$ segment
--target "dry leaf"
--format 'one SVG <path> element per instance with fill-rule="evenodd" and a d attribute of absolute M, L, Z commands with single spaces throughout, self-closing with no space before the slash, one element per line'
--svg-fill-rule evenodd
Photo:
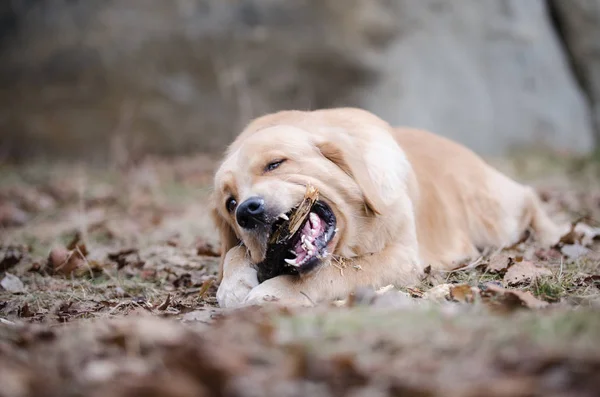
<path fill-rule="evenodd" d="M 552 272 L 548 269 L 537 265 L 529 261 L 522 261 L 515 264 L 509 268 L 504 276 L 503 281 L 504 285 L 514 285 L 533 282 L 533 281 L 542 276 L 551 276 Z"/>
<path fill-rule="evenodd" d="M 67 249 L 71 251 L 76 250 L 78 250 L 84 257 L 88 255 L 88 253 L 89 253 L 85 244 L 82 240 L 81 235 L 78 231 L 74 237 L 71 241 L 67 246 Z"/>
<path fill-rule="evenodd" d="M 120 269 L 128 265 L 130 265 L 135 268 L 140 268 L 146 263 L 140 259 L 139 250 L 135 248 L 130 249 L 126 249 L 116 252 L 108 254 L 108 259 L 117 263 L 117 268 Z"/>
<path fill-rule="evenodd" d="M 561 237 L 559 241 L 555 247 L 559 248 L 561 246 L 567 244 L 580 244 L 583 237 L 583 234 L 577 231 L 576 230 L 577 226 L 583 219 L 578 219 L 572 223 L 569 231 Z"/>
<path fill-rule="evenodd" d="M 450 298 L 458 302 L 467 303 L 472 303 L 475 301 L 478 291 L 479 290 L 466 284 L 461 284 L 459 285 L 451 286 L 449 292 Z"/>
<path fill-rule="evenodd" d="M 197 255 L 202 256 L 219 257 L 220 253 L 217 251 L 213 245 L 207 242 L 203 242 L 201 241 L 197 244 L 196 249 L 196 251 Z"/>
<path fill-rule="evenodd" d="M 19 317 L 28 318 L 32 317 L 35 315 L 30 309 L 28 303 L 24 303 L 22 307 L 18 310 L 18 313 Z"/>
<path fill-rule="evenodd" d="M 0 281 L 0 286 L 5 290 L 12 293 L 21 293 L 25 291 L 24 283 L 16 276 L 9 273 L 5 273 L 5 277 Z"/>
<path fill-rule="evenodd" d="M 422 297 L 424 299 L 436 302 L 442 302 L 447 300 L 450 296 L 450 288 L 453 286 L 450 284 L 441 284 L 434 287 L 425 292 Z"/>
<path fill-rule="evenodd" d="M 56 247 L 51 250 L 48 259 L 48 266 L 51 272 L 58 274 L 68 275 L 70 274 L 84 264 L 84 258 L 78 249 L 70 251 L 63 247 Z"/>
<path fill-rule="evenodd" d="M 492 305 L 497 308 L 511 311 L 520 308 L 540 309 L 549 305 L 548 303 L 540 300 L 527 291 L 515 290 L 509 290 L 491 283 L 487 283 L 481 289 L 481 296 L 484 301 L 485 302 Z"/>
<path fill-rule="evenodd" d="M 502 273 L 506 272 L 508 268 L 512 266 L 515 262 L 512 256 L 504 252 L 501 252 L 497 254 L 490 257 L 489 262 L 487 266 L 487 270 L 491 273 Z"/>
<path fill-rule="evenodd" d="M 600 286 L 600 275 L 596 274 L 591 275 L 589 274 L 579 274 L 575 279 L 574 284 L 577 285 L 592 285 L 596 284 L 596 285 Z"/>

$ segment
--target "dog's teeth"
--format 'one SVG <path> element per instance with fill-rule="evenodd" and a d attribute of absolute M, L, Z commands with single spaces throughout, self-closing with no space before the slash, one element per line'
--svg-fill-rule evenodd
<path fill-rule="evenodd" d="M 306 240 L 306 235 L 302 234 L 301 237 L 301 241 L 303 244 Z"/>
<path fill-rule="evenodd" d="M 277 217 L 283 219 L 287 221 L 289 220 L 289 217 L 284 213 L 282 213 Z"/>
<path fill-rule="evenodd" d="M 312 251 L 314 251 L 314 247 L 315 248 L 313 244 L 308 239 L 305 241 L 305 245 L 307 246 L 309 252 Z"/>
<path fill-rule="evenodd" d="M 295 256 L 293 257 L 297 257 L 297 253 L 293 250 L 290 249 L 290 250 L 287 251 Z"/>
<path fill-rule="evenodd" d="M 284 259 L 285 262 L 293 266 L 297 266 L 296 259 Z"/>
<path fill-rule="evenodd" d="M 311 223 L 312 224 L 316 224 L 319 220 L 319 219 L 318 215 L 312 212 L 309 215 L 309 219 Z"/>

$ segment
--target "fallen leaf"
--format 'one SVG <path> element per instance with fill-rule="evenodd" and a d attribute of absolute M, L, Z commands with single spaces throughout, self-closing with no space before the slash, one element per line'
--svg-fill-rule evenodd
<path fill-rule="evenodd" d="M 591 247 L 595 240 L 597 240 L 600 236 L 600 228 L 591 226 L 587 224 L 583 223 L 579 223 L 576 227 L 576 232 L 580 234 L 581 238 L 580 244 L 586 247 Z"/>
<path fill-rule="evenodd" d="M 0 281 L 0 286 L 5 290 L 12 293 L 21 293 L 25 291 L 24 283 L 16 276 L 9 273 L 5 273 L 5 277 Z"/>
<path fill-rule="evenodd" d="M 54 247 L 51 251 L 48 258 L 48 268 L 55 274 L 59 274 L 68 275 L 84 264 L 84 258 L 78 250 L 74 250 L 70 251 L 64 247 Z"/>
<path fill-rule="evenodd" d="M 434 287 L 425 292 L 422 297 L 424 299 L 436 302 L 440 302 L 448 300 L 450 296 L 450 288 L 453 286 L 450 284 L 441 284 Z"/>
<path fill-rule="evenodd" d="M 172 282 L 172 283 L 175 288 L 189 288 L 193 286 L 192 278 L 190 273 L 184 273 L 180 275 Z"/>
<path fill-rule="evenodd" d="M 215 248 L 212 244 L 205 242 L 199 242 L 196 247 L 196 251 L 197 255 L 202 256 L 220 257 L 220 254 Z"/>
<path fill-rule="evenodd" d="M 507 289 L 492 283 L 487 283 L 480 288 L 483 301 L 497 308 L 510 311 L 521 308 L 540 309 L 549 305 L 549 303 L 537 299 L 534 295 L 527 291 Z"/>
<path fill-rule="evenodd" d="M 21 317 L 25 318 L 29 318 L 34 316 L 34 314 L 30 309 L 28 303 L 24 303 L 22 307 L 18 310 L 18 315 Z"/>
<path fill-rule="evenodd" d="M 529 283 L 542 276 L 551 276 L 552 272 L 548 269 L 534 264 L 533 262 L 527 261 L 522 261 L 515 264 L 509 268 L 504 276 L 503 281 L 504 285 L 513 285 Z"/>
<path fill-rule="evenodd" d="M 117 263 L 117 268 L 121 269 L 126 266 L 129 265 L 136 268 L 140 268 L 146 263 L 141 260 L 138 249 L 132 248 L 130 249 L 126 249 L 113 253 L 108 254 L 108 259 Z"/>
<path fill-rule="evenodd" d="M 472 303 L 474 302 L 478 292 L 476 288 L 472 287 L 467 284 L 461 284 L 459 285 L 451 286 L 449 292 L 450 298 L 458 302 L 467 303 Z"/>
<path fill-rule="evenodd" d="M 580 274 L 574 279 L 574 284 L 579 286 L 584 285 L 595 285 L 593 284 L 600 286 L 600 275 L 598 274 L 592 274 L 594 275 L 586 274 Z"/>
<path fill-rule="evenodd" d="M 559 238 L 559 242 L 555 246 L 555 248 L 560 248 L 560 246 L 567 244 L 580 244 L 583 237 L 583 234 L 577 231 L 576 232 L 577 225 L 584 219 L 578 219 L 572 223 L 569 231 Z"/>
<path fill-rule="evenodd" d="M 85 244 L 82 240 L 81 235 L 78 231 L 74 237 L 68 245 L 67 244 L 67 249 L 71 251 L 76 250 L 78 250 L 83 256 L 87 256 L 88 254 L 89 253 Z"/>
<path fill-rule="evenodd" d="M 487 266 L 487 270 L 491 273 L 503 273 L 507 271 L 515 262 L 514 258 L 510 255 L 504 252 L 501 252 L 497 254 L 490 257 L 489 262 Z"/>

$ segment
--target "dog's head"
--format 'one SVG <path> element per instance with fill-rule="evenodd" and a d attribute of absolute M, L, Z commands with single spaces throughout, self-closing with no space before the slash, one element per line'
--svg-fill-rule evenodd
<path fill-rule="evenodd" d="M 405 209 L 393 207 L 406 189 L 406 180 L 410 167 L 403 153 L 391 135 L 389 125 L 370 113 L 356 109 L 333 109 L 310 112 L 287 111 L 261 117 L 248 125 L 227 150 L 224 160 L 216 173 L 212 215 L 220 231 L 223 258 L 228 250 L 238 244 L 244 243 L 254 264 L 268 261 L 269 237 L 279 223 L 291 215 L 292 210 L 303 200 L 307 185 L 315 186 L 320 196 L 297 233 L 288 240 L 282 264 L 302 274 L 312 270 L 332 254 L 344 257 L 351 257 L 381 250 L 390 238 L 397 217 L 389 215 L 391 211 L 402 213 Z"/>

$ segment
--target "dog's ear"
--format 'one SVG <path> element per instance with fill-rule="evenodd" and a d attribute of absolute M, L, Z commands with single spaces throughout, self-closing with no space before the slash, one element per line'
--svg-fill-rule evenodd
<path fill-rule="evenodd" d="M 211 211 L 211 216 L 213 221 L 219 232 L 220 242 L 220 260 L 218 278 L 218 282 L 220 283 L 222 279 L 223 275 L 223 270 L 225 257 L 228 251 L 237 245 L 238 245 L 240 241 L 234 231 L 224 218 L 220 215 L 216 208 L 213 207 Z"/>
<path fill-rule="evenodd" d="M 379 216 L 383 212 L 385 205 L 381 196 L 380 191 L 369 172 L 369 166 L 363 154 L 359 152 L 358 148 L 349 141 L 338 140 L 334 142 L 330 141 L 321 142 L 316 144 L 322 155 L 342 169 L 346 173 L 353 178 L 361 190 L 367 211 Z"/>

